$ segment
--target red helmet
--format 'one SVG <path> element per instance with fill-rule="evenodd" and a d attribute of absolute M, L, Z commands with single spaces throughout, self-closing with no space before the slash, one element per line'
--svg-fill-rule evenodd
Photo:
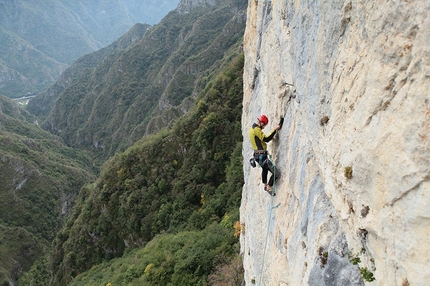
<path fill-rule="evenodd" d="M 266 115 L 262 114 L 259 118 L 258 116 L 258 120 L 263 123 L 265 124 L 263 125 L 267 125 L 269 121 Z"/>

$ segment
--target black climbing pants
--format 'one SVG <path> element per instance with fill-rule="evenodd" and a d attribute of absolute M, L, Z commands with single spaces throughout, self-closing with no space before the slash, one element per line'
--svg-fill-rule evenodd
<path fill-rule="evenodd" d="M 258 162 L 262 169 L 262 180 L 263 184 L 267 184 L 268 171 L 269 172 L 271 172 L 271 176 L 268 183 L 269 186 L 273 186 L 275 182 L 276 179 L 277 181 L 280 177 L 280 174 L 278 173 L 276 168 L 274 165 L 267 156 L 267 153 L 254 153 L 254 158 L 256 162 Z"/>

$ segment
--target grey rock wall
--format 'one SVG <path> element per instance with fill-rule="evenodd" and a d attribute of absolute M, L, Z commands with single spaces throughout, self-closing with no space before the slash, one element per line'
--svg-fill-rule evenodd
<path fill-rule="evenodd" d="M 243 113 L 244 158 L 246 163 L 253 153 L 248 138 L 248 129 L 261 113 L 267 114 L 270 120 L 267 129 L 273 128 L 281 116 L 285 116 L 284 126 L 269 145 L 269 151 L 281 175 L 275 187 L 277 194 L 274 198 L 265 193 L 261 181 L 261 169 L 244 164 L 245 180 L 241 208 L 241 223 L 244 227 L 241 242 L 246 285 L 387 285 L 427 285 L 430 280 L 430 138 L 430 1 L 282 1 L 278 0 L 264 1 L 249 0 L 247 13 L 247 26 L 244 38 L 245 63 Z M 369 283 L 369 279 L 372 274 L 376 280 Z"/>

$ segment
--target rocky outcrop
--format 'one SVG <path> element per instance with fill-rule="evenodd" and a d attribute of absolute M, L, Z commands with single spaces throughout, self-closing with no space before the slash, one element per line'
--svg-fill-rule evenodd
<path fill-rule="evenodd" d="M 179 4 L 178 3 L 177 11 L 180 13 L 188 13 L 193 9 L 200 6 L 210 5 L 211 6 L 215 5 L 218 2 L 222 2 L 219 0 L 181 0 Z"/>
<path fill-rule="evenodd" d="M 247 139 L 248 129 L 260 114 L 265 112 L 271 120 L 267 129 L 274 127 L 281 116 L 285 116 L 284 127 L 269 145 L 272 159 L 279 169 L 279 179 L 275 187 L 277 195 L 273 198 L 263 191 L 260 169 L 244 164 L 245 180 L 241 209 L 242 236 L 241 245 L 247 285 L 361 285 L 376 278 L 372 285 L 424 285 L 429 282 L 430 232 L 430 149 L 429 142 L 430 120 L 430 41 L 430 1 L 391 1 L 387 2 L 363 1 L 263 1 L 249 0 L 247 14 L 247 25 L 244 41 L 245 61 L 243 114 L 244 158 L 249 158 L 253 151 Z"/>

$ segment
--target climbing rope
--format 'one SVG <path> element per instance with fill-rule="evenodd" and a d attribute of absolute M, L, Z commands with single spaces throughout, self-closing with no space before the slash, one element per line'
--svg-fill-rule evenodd
<path fill-rule="evenodd" d="M 272 211 L 273 209 L 279 207 L 279 203 L 276 207 L 272 207 L 273 205 L 274 198 L 276 194 L 275 186 L 276 182 L 276 167 L 273 163 L 271 159 L 272 159 L 270 154 L 268 154 L 268 160 L 272 163 L 273 167 L 273 178 L 274 178 L 273 182 L 271 198 L 269 215 L 269 219 L 267 229 L 265 241 L 264 246 L 263 256 L 260 274 L 260 277 L 259 282 L 257 286 L 260 286 L 261 284 L 265 262 L 265 260 L 267 245 L 270 228 L 271 221 L 272 215 Z"/>

